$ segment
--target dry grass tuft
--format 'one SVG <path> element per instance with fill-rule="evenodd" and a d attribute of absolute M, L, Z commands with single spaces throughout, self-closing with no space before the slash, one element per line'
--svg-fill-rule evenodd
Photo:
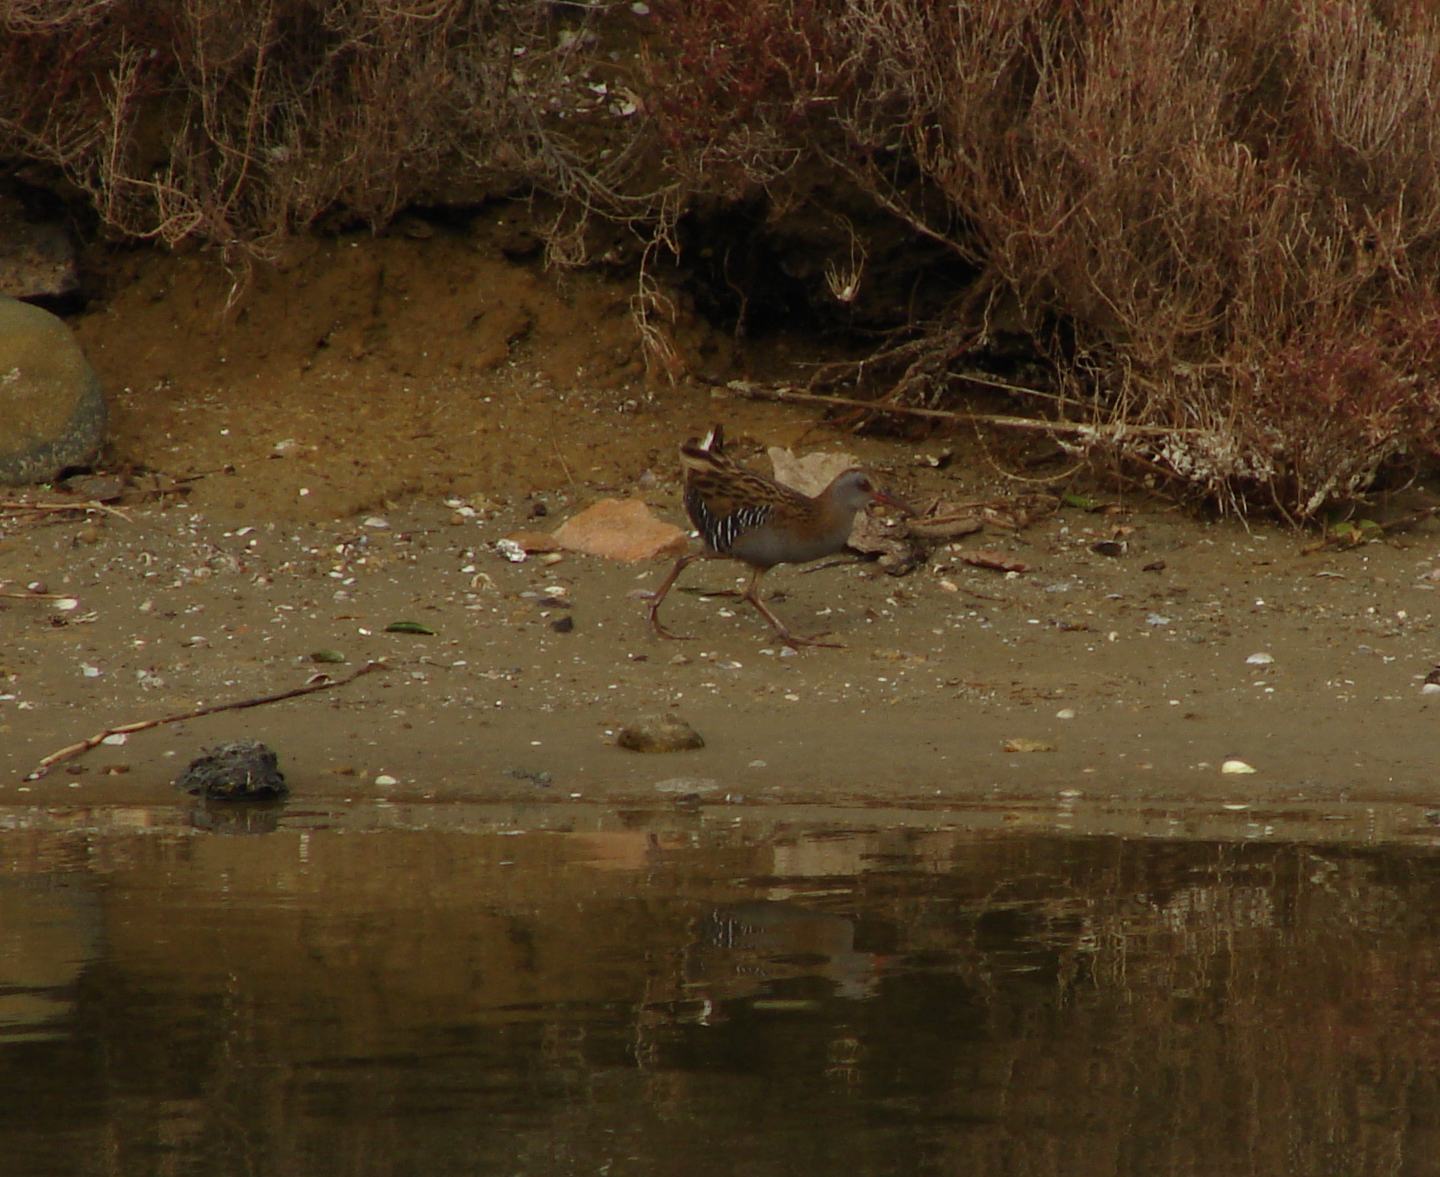
<path fill-rule="evenodd" d="M 1078 4 L 1049 0 L 987 0 L 939 5 L 922 0 L 770 0 L 760 21 L 724 4 L 664 9 L 683 68 L 715 68 L 717 82 L 747 95 L 740 118 L 717 122 L 712 111 L 668 136 L 689 157 L 677 165 L 688 184 L 735 190 L 738 177 L 786 196 L 784 180 L 812 162 L 854 182 L 883 210 L 977 267 L 979 284 L 888 358 L 896 362 L 892 396 L 931 400 L 949 387 L 956 359 L 988 346 L 992 309 L 1001 302 L 1050 363 L 1065 415 L 1095 423 L 1091 446 L 1237 509 L 1269 504 L 1298 519 L 1365 490 L 1383 469 L 1435 455 L 1440 391 L 1433 342 L 1440 256 L 1440 27 L 1432 5 L 1339 2 L 1322 5 L 1235 0 L 1186 7 L 1136 0 Z M 754 60 L 696 58 L 696 41 L 747 47 Z M 1174 434 L 1156 445 L 1153 426 Z"/>

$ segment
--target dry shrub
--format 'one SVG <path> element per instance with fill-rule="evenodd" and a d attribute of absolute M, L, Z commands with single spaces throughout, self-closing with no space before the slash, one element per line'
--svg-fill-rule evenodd
<path fill-rule="evenodd" d="M 127 237 L 216 244 L 242 257 L 329 217 L 381 225 L 403 205 L 515 189 L 557 194 L 575 218 L 548 224 L 552 256 L 582 260 L 587 214 L 644 224 L 650 239 L 635 305 L 643 336 L 666 367 L 668 298 L 653 266 L 687 208 L 739 200 L 815 211 L 835 249 L 809 266 L 817 297 L 856 323 L 883 256 L 896 257 L 896 225 L 978 278 L 942 312 L 904 321 L 864 370 L 890 373 L 892 397 L 934 403 L 954 393 L 956 369 L 987 353 L 1002 321 L 1051 364 L 1054 384 L 1037 403 L 1087 446 L 1238 509 L 1265 504 L 1299 519 L 1366 490 L 1380 472 L 1435 456 L 1440 400 L 1435 337 L 1440 278 L 1440 4 L 1418 0 L 651 0 L 648 21 L 623 4 L 461 0 L 7 0 L 0 8 L 0 157 L 49 165 L 90 196 L 104 224 Z M 618 62 L 616 28 L 642 53 L 633 78 Z"/>
<path fill-rule="evenodd" d="M 614 178 L 629 156 L 612 150 L 607 164 L 581 162 L 593 150 L 577 141 L 583 114 L 598 105 L 575 62 L 588 42 L 583 15 L 562 22 L 549 4 L 476 0 L 266 0 L 246 5 L 223 0 L 11 0 L 0 9 L 0 155 L 48 165 L 89 194 L 105 226 L 125 237 L 218 244 L 234 256 L 264 254 L 279 240 L 328 216 L 380 226 L 407 203 L 482 197 L 538 181 L 585 201 Z"/>
<path fill-rule="evenodd" d="M 733 36 L 712 27 L 727 5 L 663 10 L 681 45 L 693 40 L 702 10 L 718 42 L 752 46 L 758 62 L 725 61 L 724 78 L 752 78 L 743 126 L 696 122 L 704 165 L 774 187 L 778 160 L 795 173 L 809 160 L 861 185 L 881 208 L 980 268 L 982 283 L 902 349 L 898 395 L 931 398 L 948 386 L 954 361 L 987 345 L 990 307 L 1003 302 L 1053 365 L 1064 416 L 1092 424 L 1087 443 L 1237 508 L 1264 503 L 1301 518 L 1365 490 L 1383 468 L 1435 454 L 1440 385 L 1433 345 L 1440 256 L 1440 27 L 1432 4 L 1231 0 L 1181 6 L 1156 0 L 977 0 L 936 5 L 925 0 L 767 0 L 764 20 L 737 15 Z"/>

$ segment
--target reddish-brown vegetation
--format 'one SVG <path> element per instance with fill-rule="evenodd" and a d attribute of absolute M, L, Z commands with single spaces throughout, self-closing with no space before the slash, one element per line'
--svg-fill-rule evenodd
<path fill-rule="evenodd" d="M 1300 519 L 1366 491 L 1380 474 L 1435 457 L 1440 400 L 1440 21 L 1434 4 L 1393 0 L 1226 0 L 1186 6 L 1147 0 L 653 0 L 649 8 L 437 0 L 278 0 L 241 8 L 221 1 L 17 0 L 6 8 L 0 76 L 0 153 L 47 164 L 89 194 L 103 224 L 127 236 L 211 242 L 242 253 L 336 215 L 378 225 L 409 202 L 461 200 L 516 187 L 561 198 L 549 228 L 557 255 L 578 259 L 582 237 L 559 231 L 595 216 L 624 219 L 651 241 L 635 307 L 649 342 L 664 347 L 653 321 L 669 304 L 652 265 L 687 211 L 743 200 L 777 219 L 798 209 L 835 228 L 812 270 L 815 303 L 854 313 L 899 227 L 974 279 L 955 297 L 895 313 L 873 364 L 893 399 L 937 404 L 953 389 L 956 369 L 985 360 L 1000 334 L 1023 337 L 1052 373 L 1033 410 L 1067 418 L 1090 449 L 1235 508 L 1266 506 Z"/>

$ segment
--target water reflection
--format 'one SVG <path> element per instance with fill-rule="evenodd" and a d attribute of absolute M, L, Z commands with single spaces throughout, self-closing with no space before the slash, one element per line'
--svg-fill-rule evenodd
<path fill-rule="evenodd" d="M 283 811 L 269 833 L 229 838 L 165 810 L 61 815 L 0 830 L 0 1155 L 15 1174 L 786 1173 L 813 1171 L 1082 1174 L 1425 1172 L 1436 1166 L 1440 1029 L 1439 859 L 1429 847 L 1120 839 L 878 826 L 844 830 L 747 818 L 634 814 L 558 831 L 436 807 L 366 817 Z"/>

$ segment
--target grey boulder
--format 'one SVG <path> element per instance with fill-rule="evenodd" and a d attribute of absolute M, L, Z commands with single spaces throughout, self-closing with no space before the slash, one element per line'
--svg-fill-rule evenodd
<path fill-rule="evenodd" d="M 13 485 L 52 481 L 67 467 L 88 464 L 104 442 L 107 409 L 98 378 L 66 324 L 48 311 L 0 294 L 0 483 Z"/>

